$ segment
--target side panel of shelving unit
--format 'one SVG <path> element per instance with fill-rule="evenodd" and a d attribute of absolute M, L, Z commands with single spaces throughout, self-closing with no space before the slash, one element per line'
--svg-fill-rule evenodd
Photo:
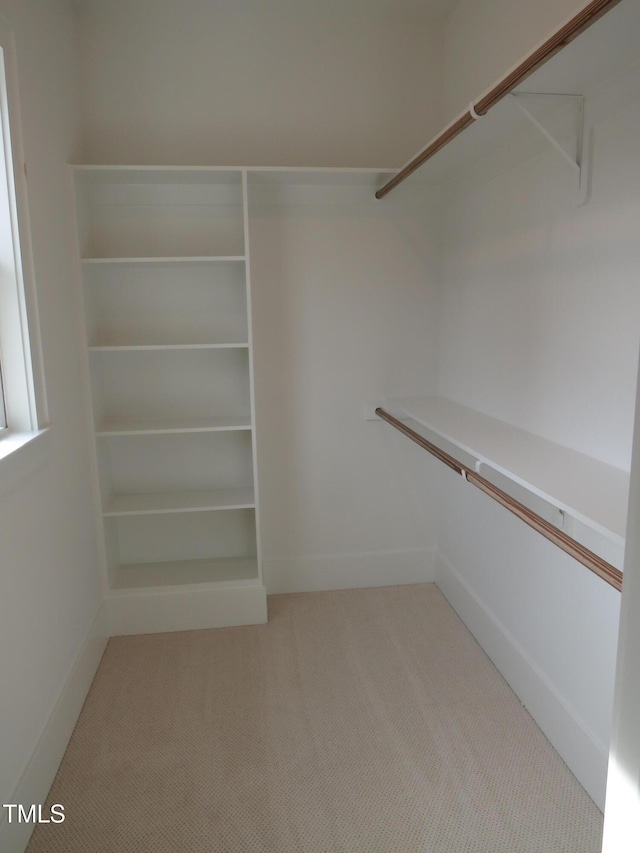
<path fill-rule="evenodd" d="M 252 315 L 251 278 L 249 219 L 248 186 L 248 175 L 246 169 L 242 174 L 244 243 L 246 260 L 245 265 L 245 278 L 246 308 L 249 348 L 249 389 L 251 412 L 252 440 L 253 479 L 255 501 L 255 513 L 257 556 L 258 575 L 261 585 L 263 582 L 260 516 L 259 499 L 257 445 L 256 430 L 254 368 L 253 334 Z"/>
<path fill-rule="evenodd" d="M 88 323 L 91 319 L 91 310 L 87 304 L 81 259 L 83 246 L 86 240 L 86 211 L 84 195 L 79 191 L 77 172 L 73 166 L 67 166 L 67 174 L 70 210 L 75 228 L 73 230 L 75 255 L 77 262 L 74 266 L 74 281 L 79 299 L 78 331 L 80 336 L 83 379 L 85 386 L 86 423 L 91 429 L 94 441 L 89 440 L 89 447 L 93 446 L 94 452 L 90 454 L 91 477 L 95 510 L 96 534 L 101 572 L 100 583 L 103 596 L 108 596 L 110 586 L 111 550 L 106 539 L 101 509 L 103 502 L 103 485 L 101 480 L 99 459 L 95 440 L 93 398 L 90 377 Z"/>
<path fill-rule="evenodd" d="M 76 176 L 78 227 L 93 417 L 96 436 L 96 473 L 103 526 L 111 634 L 180 630 L 266 622 L 266 595 L 261 580 L 256 517 L 253 382 L 246 226 L 246 178 L 239 170 L 177 168 L 77 167 Z"/>

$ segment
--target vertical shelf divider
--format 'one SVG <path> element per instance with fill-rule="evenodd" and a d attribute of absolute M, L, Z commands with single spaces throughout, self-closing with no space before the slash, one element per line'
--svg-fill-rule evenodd
<path fill-rule="evenodd" d="M 253 480 L 255 508 L 256 536 L 258 576 L 262 583 L 262 559 L 258 471 L 255 391 L 252 306 L 251 273 L 251 262 L 249 216 L 248 171 L 243 168 L 242 176 L 243 220 L 244 236 L 246 301 L 249 351 L 249 376 L 251 411 L 252 442 Z"/>

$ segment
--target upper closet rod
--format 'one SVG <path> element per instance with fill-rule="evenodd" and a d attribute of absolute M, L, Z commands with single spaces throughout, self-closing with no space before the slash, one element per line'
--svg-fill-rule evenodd
<path fill-rule="evenodd" d="M 443 462 L 466 480 L 494 499 L 528 525 L 619 591 L 622 587 L 622 572 L 560 530 L 475 471 L 470 470 L 456 459 L 432 443 L 381 408 L 377 408 L 374 413 Z"/>
<path fill-rule="evenodd" d="M 554 55 L 558 52 L 612 8 L 618 4 L 621 0 L 592 0 L 584 8 L 507 75 L 474 105 L 470 105 L 469 110 L 451 124 L 386 184 L 375 193 L 376 199 L 381 199 L 408 177 L 442 148 L 456 137 L 478 118 L 483 116 L 503 98 Z"/>

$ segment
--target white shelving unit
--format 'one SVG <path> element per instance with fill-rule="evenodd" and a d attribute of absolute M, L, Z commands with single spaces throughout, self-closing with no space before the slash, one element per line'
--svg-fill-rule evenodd
<path fill-rule="evenodd" d="M 629 472 L 618 469 L 564 446 L 442 397 L 423 397 L 391 398 L 385 404 L 389 412 L 429 438 L 446 449 L 453 447 L 465 455 L 465 462 L 485 474 L 487 468 L 560 510 L 617 545 L 624 545 L 629 487 Z"/>
<path fill-rule="evenodd" d="M 246 177 L 241 170 L 203 168 L 106 167 L 77 166 L 75 172 L 79 241 L 96 450 L 96 471 L 103 521 L 111 634 L 177 630 L 266 621 L 266 596 L 261 577 L 257 516 L 249 269 L 247 245 Z"/>

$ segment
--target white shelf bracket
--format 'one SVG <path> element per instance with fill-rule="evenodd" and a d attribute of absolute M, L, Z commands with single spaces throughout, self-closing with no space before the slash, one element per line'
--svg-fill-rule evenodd
<path fill-rule="evenodd" d="M 587 200 L 588 194 L 587 163 L 586 165 L 584 138 L 584 99 L 582 95 L 552 93 L 543 93 L 513 92 L 510 97 L 527 119 L 552 146 L 570 166 L 577 176 L 578 186 L 578 204 L 582 204 Z M 573 102 L 575 113 L 575 120 L 574 127 L 575 139 L 574 154 L 570 153 L 559 140 L 530 110 L 525 101 L 532 98 L 555 98 Z"/>

